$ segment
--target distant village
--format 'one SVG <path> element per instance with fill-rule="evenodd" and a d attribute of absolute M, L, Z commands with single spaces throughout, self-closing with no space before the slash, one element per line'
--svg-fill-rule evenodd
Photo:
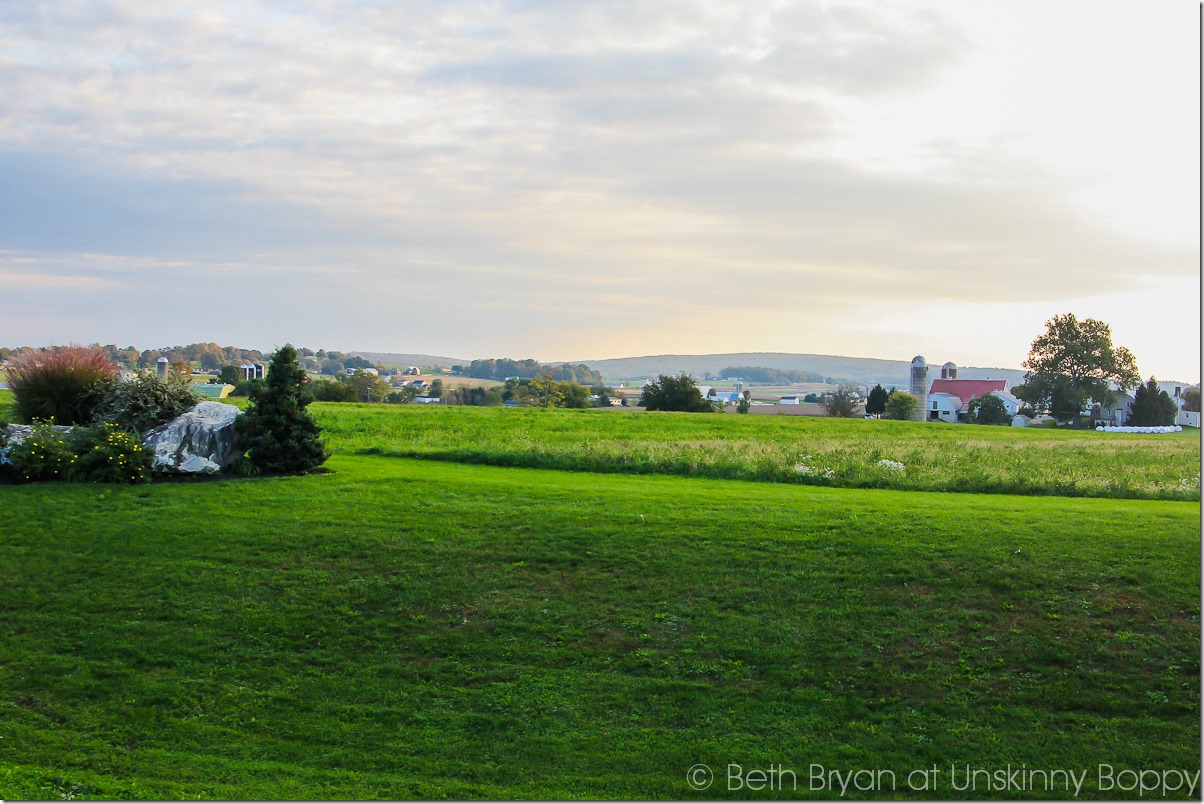
<path fill-rule="evenodd" d="M 577 406 L 639 409 L 640 395 L 653 378 L 607 385 L 600 373 L 582 364 L 543 364 L 533 360 L 476 360 L 466 365 L 398 366 L 374 364 L 358 354 L 299 348 L 299 360 L 319 390 L 337 384 L 357 387 L 357 394 L 317 396 L 324 401 L 383 401 L 433 405 L 497 405 L 515 407 L 541 404 L 540 397 L 529 389 L 533 378 L 544 377 L 564 386 L 583 386 Z M 853 394 L 853 406 L 847 415 L 880 419 L 881 411 L 869 412 L 871 388 L 808 372 L 741 367 L 756 383 L 734 374 L 738 368 L 725 369 L 719 378 L 705 377 L 697 392 L 718 410 L 741 408 L 741 412 L 763 415 L 828 416 L 834 394 Z M 249 384 L 266 379 L 268 360 L 261 352 L 203 343 L 156 351 L 105 346 L 122 375 L 130 376 L 139 371 L 191 376 L 199 395 L 210 400 L 245 395 Z M 911 420 L 954 424 L 972 421 L 971 403 L 989 395 L 998 399 L 1014 427 L 1053 424 L 1051 415 L 1035 413 L 1013 390 L 1007 379 L 958 378 L 958 366 L 948 361 L 932 373 L 924 356 L 915 356 L 910 363 L 910 383 L 903 389 L 920 401 Z M 1115 400 L 1109 404 L 1094 403 L 1080 414 L 1094 426 L 1121 426 L 1129 421 L 1137 391 L 1114 388 Z M 1200 413 L 1187 392 L 1200 388 L 1179 382 L 1159 382 L 1157 387 L 1173 401 L 1175 425 L 1199 428 Z M 0 349 L 0 370 L 20 350 Z"/>

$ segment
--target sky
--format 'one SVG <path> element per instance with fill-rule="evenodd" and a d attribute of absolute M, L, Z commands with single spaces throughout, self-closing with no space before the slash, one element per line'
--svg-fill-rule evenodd
<path fill-rule="evenodd" d="M 203 341 L 268 350 L 287 342 L 316 348 L 561 361 L 671 353 L 782 351 L 1018 368 L 1050 317 L 1070 312 L 1110 323 L 1115 343 L 1132 349 L 1143 375 L 1194 382 L 1200 378 L 1200 4 L 1181 0 L 1144 4 L 1108 0 L 821 2 L 778 0 L 515 0 L 507 2 L 59 0 L 0 4 L 0 346 L 95 342 L 151 348 Z"/>

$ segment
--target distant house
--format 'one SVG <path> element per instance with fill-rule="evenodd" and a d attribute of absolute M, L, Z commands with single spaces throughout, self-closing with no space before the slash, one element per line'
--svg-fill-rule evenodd
<path fill-rule="evenodd" d="M 1130 416 L 1135 399 L 1134 391 L 1122 391 L 1114 389 L 1115 400 L 1109 404 L 1093 403 L 1088 412 L 1093 422 L 1100 422 L 1112 426 L 1123 426 Z"/>
<path fill-rule="evenodd" d="M 1087 412 L 1093 421 L 1113 426 L 1123 426 L 1129 419 L 1135 399 L 1135 391 L 1122 391 L 1114 387 L 1115 401 L 1108 405 L 1092 404 Z M 1175 425 L 1199 427 L 1199 412 L 1184 411 L 1183 407 L 1185 403 L 1183 385 L 1166 382 L 1157 382 L 1159 390 L 1167 393 L 1176 406 Z"/>
<path fill-rule="evenodd" d="M 780 397 L 778 404 L 783 405 L 797 405 L 801 404 L 800 396 L 796 394 L 794 395 L 789 395 Z"/>

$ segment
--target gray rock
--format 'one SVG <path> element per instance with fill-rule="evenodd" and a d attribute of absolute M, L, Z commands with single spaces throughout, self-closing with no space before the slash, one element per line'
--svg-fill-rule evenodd
<path fill-rule="evenodd" d="M 32 426 L 28 425 L 10 424 L 7 425 L 9 446 L 14 446 L 22 442 L 32 431 Z M 53 425 L 52 429 L 57 432 L 66 435 L 70 434 L 73 428 L 70 426 Z"/>
<path fill-rule="evenodd" d="M 206 400 L 170 422 L 147 432 L 143 437 L 143 446 L 151 453 L 153 471 L 193 474 L 217 474 L 241 455 L 236 446 L 235 421 L 241 412 L 235 406 Z"/>

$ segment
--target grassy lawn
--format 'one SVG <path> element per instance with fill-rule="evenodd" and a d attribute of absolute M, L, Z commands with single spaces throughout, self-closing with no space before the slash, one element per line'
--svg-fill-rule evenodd
<path fill-rule="evenodd" d="M 1199 438 L 1159 439 L 983 428 L 765 418 L 315 404 L 335 452 L 326 475 L 124 487 L 71 484 L 0 485 L 3 656 L 0 666 L 0 798 L 102 797 L 127 799 L 698 798 L 839 797 L 831 788 L 813 789 L 809 768 L 880 771 L 878 788 L 849 798 L 1136 797 L 1120 788 L 1100 789 L 1098 769 L 1200 772 L 1200 507 L 1196 502 L 859 489 L 723 480 L 682 461 L 704 446 L 755 472 L 757 454 L 800 449 L 827 456 L 877 448 L 884 457 L 936 455 L 1001 454 L 1030 467 L 1029 451 L 1061 466 L 1126 459 L 1138 477 L 1161 477 L 1145 464 L 1199 465 Z M 1083 779 L 1082 789 L 959 790 L 950 770 L 1069 769 Z M 587 455 L 614 456 L 618 439 L 627 450 L 664 460 L 603 473 L 520 468 L 541 454 L 570 468 L 573 442 Z M 729 767 L 792 770 L 797 787 L 728 790 Z M 700 762 L 714 770 L 715 783 L 700 792 L 687 783 L 687 771 Z M 909 773 L 940 768 L 932 787 L 916 790 Z M 520 464 L 513 467 L 466 465 L 455 460 Z"/>
<path fill-rule="evenodd" d="M 1198 431 L 1160 436 L 1021 428 L 789 417 L 488 408 L 369 405 L 326 403 L 313 406 L 333 449 L 477 463 L 611 473 L 653 473 L 863 488 L 1185 500 L 1200 500 L 1200 440 Z M 879 463 L 885 460 L 904 464 L 903 470 Z"/>
<path fill-rule="evenodd" d="M 842 490 L 658 477 L 596 476 L 343 455 L 330 461 L 335 473 L 301 478 L 111 487 L 48 484 L 0 487 L 8 529 L 1 547 L 7 655 L 0 667 L 0 788 L 4 798 L 53 797 L 52 777 L 120 798 L 693 797 L 684 775 L 693 764 L 884 769 L 902 771 L 955 762 L 979 766 L 1199 768 L 1199 512 L 1191 504 Z"/>

